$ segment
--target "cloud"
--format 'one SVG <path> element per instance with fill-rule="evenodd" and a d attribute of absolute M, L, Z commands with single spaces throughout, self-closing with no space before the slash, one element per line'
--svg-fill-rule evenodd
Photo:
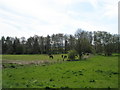
<path fill-rule="evenodd" d="M 91 31 L 98 30 L 103 30 L 108 31 L 112 33 L 117 33 L 117 0 L 92 0 L 46 0 L 9 0 L 1 0 L 0 3 L 0 29 L 3 31 L 0 31 L 1 35 L 8 36 L 19 36 L 19 37 L 23 36 L 30 37 L 28 36 L 33 36 L 34 34 L 47 36 L 47 34 L 60 33 L 65 33 L 74 34 L 77 29 L 80 28 Z M 91 8 L 91 9 L 89 8 L 90 6 Z"/>
<path fill-rule="evenodd" d="M 104 13 L 104 17 L 105 16 L 109 18 L 116 18 L 116 17 L 118 14 L 118 5 L 116 4 L 112 4 L 110 5 L 106 5 L 105 9 L 106 9 L 107 12 Z"/>

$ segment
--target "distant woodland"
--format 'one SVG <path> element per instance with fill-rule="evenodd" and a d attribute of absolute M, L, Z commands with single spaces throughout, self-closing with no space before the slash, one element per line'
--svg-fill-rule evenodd
<path fill-rule="evenodd" d="M 65 35 L 60 33 L 51 35 L 52 36 L 48 35 L 46 37 L 35 35 L 32 37 L 27 38 L 23 37 L 20 38 L 7 36 L 6 38 L 3 36 L 2 36 L 0 41 L 2 42 L 2 54 L 54 54 L 69 53 L 67 52 L 71 50 L 75 50 L 77 51 L 79 55 L 84 52 L 84 53 L 103 54 L 109 56 L 113 54 L 111 53 L 120 53 L 120 35 L 116 34 L 111 34 L 107 32 L 103 31 L 96 31 L 92 32 L 88 31 L 85 31 L 81 29 L 78 29 L 74 35 Z"/>

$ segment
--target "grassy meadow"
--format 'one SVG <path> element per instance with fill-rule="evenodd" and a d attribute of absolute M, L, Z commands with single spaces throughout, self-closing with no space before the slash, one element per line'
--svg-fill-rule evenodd
<path fill-rule="evenodd" d="M 3 63 L 3 65 L 8 66 L 10 67 L 3 68 L 2 75 L 3 82 L 2 83 L 3 88 L 118 88 L 118 56 L 112 56 L 106 57 L 108 56 L 101 56 L 97 55 L 91 57 L 86 60 L 75 61 L 71 61 L 55 62 L 57 63 L 38 65 L 40 64 L 21 65 L 9 63 Z M 24 60 L 28 61 L 33 60 L 49 60 L 51 61 L 47 55 L 3 55 L 3 61 L 6 60 Z M 54 59 L 52 60 L 62 60 L 61 55 L 54 55 Z"/>
<path fill-rule="evenodd" d="M 42 54 L 43 55 L 36 54 L 34 55 L 2 55 L 2 59 L 5 60 L 26 60 L 24 61 L 28 60 L 61 60 L 61 58 L 62 60 L 61 55 L 56 54 L 52 56 L 54 56 L 54 58 L 52 59 L 50 59 L 48 55 Z M 64 53 L 64 55 L 65 55 L 65 54 Z"/>

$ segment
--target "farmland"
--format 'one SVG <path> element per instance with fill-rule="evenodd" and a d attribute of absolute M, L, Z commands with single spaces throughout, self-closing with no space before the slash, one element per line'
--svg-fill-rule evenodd
<path fill-rule="evenodd" d="M 3 55 L 3 61 L 8 60 L 16 61 L 19 60 L 24 61 L 28 61 L 28 62 L 32 60 L 32 61 L 41 60 L 56 61 L 56 62 L 55 63 L 31 64 L 26 65 L 24 64 L 20 65 L 22 64 L 3 63 L 3 65 L 6 67 L 4 68 L 3 69 L 3 73 L 2 78 L 3 76 L 3 80 L 2 84 L 3 88 L 118 88 L 118 56 L 98 56 L 100 55 L 93 56 L 87 59 L 88 60 L 72 61 L 62 61 L 61 55 L 54 55 L 54 59 L 50 59 L 48 56 L 44 55 Z M 57 62 L 57 60 L 58 60 L 60 61 Z"/>

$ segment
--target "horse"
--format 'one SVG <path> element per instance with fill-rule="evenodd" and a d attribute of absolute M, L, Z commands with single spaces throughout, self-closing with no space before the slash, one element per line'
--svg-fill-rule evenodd
<path fill-rule="evenodd" d="M 53 55 L 48 55 L 50 56 L 48 57 L 53 59 L 54 58 Z"/>

